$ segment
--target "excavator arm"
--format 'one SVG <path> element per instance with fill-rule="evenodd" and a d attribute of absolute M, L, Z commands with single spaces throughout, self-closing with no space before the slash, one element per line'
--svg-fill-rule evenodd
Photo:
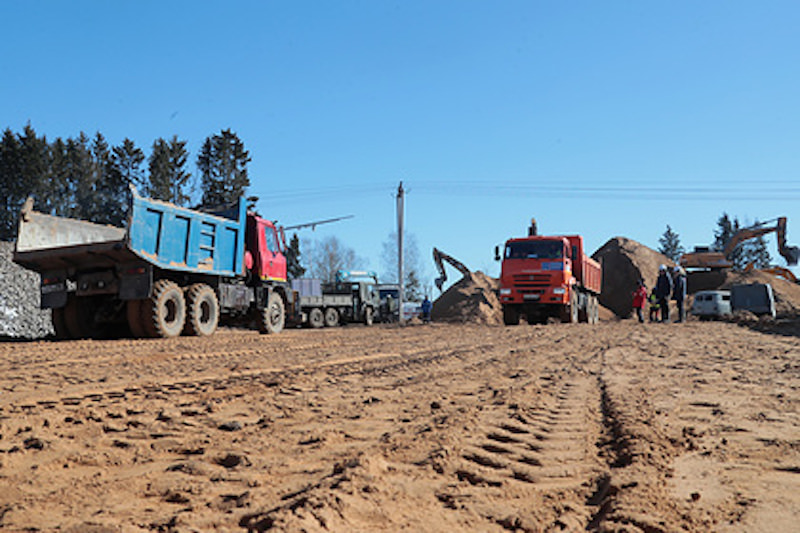
<path fill-rule="evenodd" d="M 745 241 L 773 232 L 777 234 L 778 253 L 786 260 L 788 265 L 793 266 L 797 264 L 800 259 L 800 248 L 787 245 L 786 240 L 786 217 L 780 217 L 776 219 L 741 229 L 732 236 L 722 252 L 691 252 L 683 255 L 680 260 L 680 264 L 686 267 L 723 268 L 732 266 L 729 258 L 738 245 Z M 774 225 L 766 225 L 774 222 Z"/>
<path fill-rule="evenodd" d="M 441 291 L 445 281 L 447 280 L 447 277 L 443 262 L 444 261 L 448 262 L 465 276 L 468 276 L 471 272 L 465 265 L 449 255 L 441 251 L 434 247 L 433 250 L 433 258 L 440 276 L 433 280 L 437 288 Z"/>

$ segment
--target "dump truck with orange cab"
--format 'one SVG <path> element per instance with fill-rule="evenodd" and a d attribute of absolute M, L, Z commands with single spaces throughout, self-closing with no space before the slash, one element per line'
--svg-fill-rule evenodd
<path fill-rule="evenodd" d="M 549 318 L 557 318 L 564 322 L 587 322 L 593 324 L 598 321 L 602 273 L 600 264 L 585 254 L 583 237 L 576 235 L 548 236 L 538 235 L 536 223 L 533 219 L 527 237 L 513 238 L 506 241 L 502 254 L 499 246 L 495 248 L 495 260 L 502 260 L 499 295 L 505 325 L 517 325 L 523 315 L 529 324 L 546 323 Z"/>

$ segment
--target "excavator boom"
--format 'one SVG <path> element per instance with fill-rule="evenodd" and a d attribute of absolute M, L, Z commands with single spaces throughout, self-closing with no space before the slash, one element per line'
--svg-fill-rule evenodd
<path fill-rule="evenodd" d="M 447 277 L 443 262 L 444 261 L 449 263 L 465 276 L 468 276 L 471 272 L 465 265 L 451 256 L 441 251 L 434 247 L 433 250 L 433 258 L 440 276 L 434 280 L 436 287 L 441 291 L 445 281 L 447 280 Z"/>
<path fill-rule="evenodd" d="M 702 251 L 690 252 L 683 255 L 679 261 L 682 266 L 692 268 L 729 268 L 733 265 L 730 260 L 731 255 L 738 245 L 747 240 L 759 237 L 772 232 L 777 233 L 778 252 L 786 261 L 788 265 L 793 266 L 797 264 L 800 259 L 800 248 L 786 245 L 786 217 L 780 217 L 776 219 L 741 229 L 732 236 L 722 252 Z M 774 221 L 775 225 L 766 225 Z"/>

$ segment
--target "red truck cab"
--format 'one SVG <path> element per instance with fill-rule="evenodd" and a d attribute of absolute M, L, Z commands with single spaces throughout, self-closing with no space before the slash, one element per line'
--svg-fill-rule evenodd
<path fill-rule="evenodd" d="M 251 257 L 245 260 L 247 268 L 252 270 L 258 278 L 264 281 L 287 281 L 287 262 L 284 254 L 281 236 L 273 223 L 249 212 L 247 218 L 246 243 L 247 254 Z"/>
<path fill-rule="evenodd" d="M 499 296 L 504 316 L 504 322 L 508 325 L 518 324 L 520 316 L 525 316 L 529 323 L 546 322 L 548 318 L 555 317 L 568 322 L 586 321 L 592 323 L 596 322 L 598 307 L 597 299 L 601 286 L 601 266 L 585 254 L 582 236 L 577 235 L 555 236 L 537 236 L 534 221 L 527 237 L 510 239 L 505 243 L 502 260 Z M 495 259 L 501 259 L 498 247 Z"/>

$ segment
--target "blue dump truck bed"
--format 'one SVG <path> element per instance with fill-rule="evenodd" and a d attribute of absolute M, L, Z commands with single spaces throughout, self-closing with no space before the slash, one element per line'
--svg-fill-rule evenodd
<path fill-rule="evenodd" d="M 132 190 L 127 228 L 100 225 L 84 221 L 48 215 L 34 211 L 32 199 L 27 201 L 21 212 L 14 261 L 38 272 L 58 270 L 79 270 L 114 267 L 143 260 L 161 269 L 232 277 L 243 274 L 246 219 L 246 208 L 241 200 L 236 207 L 226 212 L 208 213 L 182 208 L 166 202 L 143 198 Z"/>

